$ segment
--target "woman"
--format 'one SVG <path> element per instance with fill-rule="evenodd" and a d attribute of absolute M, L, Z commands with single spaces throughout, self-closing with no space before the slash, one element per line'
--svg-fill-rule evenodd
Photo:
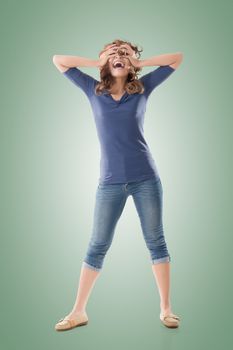
<path fill-rule="evenodd" d="M 104 258 L 111 244 L 116 225 L 124 208 L 128 196 L 132 195 L 140 221 L 145 242 L 150 254 L 152 266 L 152 271 L 158 287 L 160 298 L 160 319 L 164 325 L 170 328 L 178 327 L 180 318 L 172 312 L 169 296 L 170 274 L 170 264 L 171 258 L 168 252 L 163 230 L 162 215 L 162 198 L 163 190 L 159 174 L 152 156 L 143 134 L 143 123 L 147 100 L 152 91 L 177 69 L 182 60 L 182 53 L 166 54 L 152 57 L 144 60 L 140 60 L 140 51 L 137 46 L 125 41 L 117 39 L 106 45 L 99 55 L 99 59 L 95 60 L 82 57 L 58 55 L 53 56 L 53 62 L 60 72 L 69 79 L 85 93 L 91 105 L 101 147 L 100 175 L 95 204 L 93 230 L 81 271 L 76 300 L 71 312 L 59 321 L 55 326 L 55 330 L 65 330 L 88 323 L 88 317 L 86 311 L 86 305 L 92 289 L 103 265 Z M 76 67 L 96 67 L 100 68 L 100 82 Z M 138 79 L 137 74 L 145 66 L 160 66 Z"/>

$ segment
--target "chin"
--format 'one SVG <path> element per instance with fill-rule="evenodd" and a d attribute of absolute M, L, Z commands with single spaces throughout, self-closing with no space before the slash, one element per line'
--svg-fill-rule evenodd
<path fill-rule="evenodd" d="M 121 72 L 111 71 L 111 75 L 115 77 L 123 77 L 128 76 L 128 71 L 122 72 L 124 71 Z"/>
<path fill-rule="evenodd" d="M 126 77 L 129 75 L 127 74 L 112 74 L 113 77 Z"/>

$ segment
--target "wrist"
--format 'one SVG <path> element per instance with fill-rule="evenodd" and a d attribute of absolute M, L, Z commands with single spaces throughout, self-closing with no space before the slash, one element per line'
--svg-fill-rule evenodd
<path fill-rule="evenodd" d="M 141 68 L 145 66 L 145 60 L 141 60 L 143 59 L 139 60 L 138 66 L 140 67 L 138 68 Z"/>
<path fill-rule="evenodd" d="M 95 59 L 97 60 L 93 60 L 93 66 L 95 67 L 99 67 L 100 65 L 100 59 Z"/>

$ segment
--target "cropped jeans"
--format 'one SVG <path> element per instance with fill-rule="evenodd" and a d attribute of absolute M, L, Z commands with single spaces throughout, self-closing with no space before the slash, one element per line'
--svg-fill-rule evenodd
<path fill-rule="evenodd" d="M 102 268 L 105 256 L 112 242 L 117 223 L 123 211 L 128 196 L 132 196 L 139 217 L 144 240 L 149 251 L 151 263 L 154 264 L 165 262 L 169 262 L 171 258 L 167 248 L 164 235 L 162 215 L 163 191 L 161 181 L 159 177 L 134 182 L 110 184 L 98 184 L 96 192 L 96 199 L 94 211 L 94 219 L 92 232 L 85 257 L 83 261 L 83 266 L 98 271 Z"/>

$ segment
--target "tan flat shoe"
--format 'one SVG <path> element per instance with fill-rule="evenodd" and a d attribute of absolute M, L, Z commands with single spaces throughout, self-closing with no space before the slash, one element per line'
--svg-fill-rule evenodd
<path fill-rule="evenodd" d="M 160 316 L 160 319 L 163 324 L 167 327 L 172 328 L 177 328 L 179 325 L 180 317 L 172 313 L 171 314 L 164 316 Z"/>
<path fill-rule="evenodd" d="M 60 331 L 67 330 L 80 326 L 88 324 L 88 318 L 86 313 L 81 313 L 76 316 L 76 317 L 71 319 L 70 317 L 66 316 L 63 318 L 61 318 L 55 326 L 55 330 Z"/>

